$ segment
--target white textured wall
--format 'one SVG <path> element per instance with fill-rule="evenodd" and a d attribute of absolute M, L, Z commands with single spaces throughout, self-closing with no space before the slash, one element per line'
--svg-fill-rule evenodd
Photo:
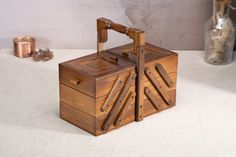
<path fill-rule="evenodd" d="M 103 16 L 104 17 L 111 18 L 113 21 L 140 28 L 146 30 L 147 41 L 159 46 L 171 49 L 203 49 L 203 27 L 205 22 L 212 14 L 212 0 L 125 0 L 1 0 L 0 7 L 0 47 L 12 47 L 12 37 L 23 35 L 31 35 L 36 37 L 38 41 L 38 47 L 61 48 L 96 48 L 96 18 Z M 113 33 L 109 41 L 109 46 L 115 46 L 123 43 L 127 43 L 129 40 L 121 35 Z M 236 12 L 231 11 L 232 17 L 236 17 Z M 235 0 L 233 5 L 236 5 Z"/>
<path fill-rule="evenodd" d="M 112 0 L 9 0 L 5 1 L 1 0 L 0 7 L 0 48 L 11 47 L 12 45 L 12 37 L 24 35 L 30 35 L 37 38 L 38 47 L 63 48 L 96 48 L 96 18 L 103 16 L 110 18 L 121 23 L 128 24 L 128 19 L 125 14 L 125 11 L 118 1 Z M 119 45 L 123 40 L 123 43 L 129 41 L 128 39 L 122 36 L 116 34 L 111 36 L 111 39 L 112 45 Z"/>

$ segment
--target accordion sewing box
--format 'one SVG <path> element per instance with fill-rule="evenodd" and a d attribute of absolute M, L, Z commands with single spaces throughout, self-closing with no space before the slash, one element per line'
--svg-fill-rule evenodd
<path fill-rule="evenodd" d="M 140 122 L 146 117 L 174 106 L 176 99 L 176 83 L 178 59 L 178 54 L 147 43 L 145 43 L 145 32 L 138 29 L 126 27 L 115 23 L 110 20 L 103 18 L 97 19 L 98 47 L 96 53 L 59 64 L 60 99 L 60 117 L 65 120 L 94 135 L 97 136 L 135 121 Z M 111 29 L 126 35 L 133 40 L 132 44 L 125 45 L 107 50 L 103 50 L 103 45 L 108 39 L 108 30 Z"/>

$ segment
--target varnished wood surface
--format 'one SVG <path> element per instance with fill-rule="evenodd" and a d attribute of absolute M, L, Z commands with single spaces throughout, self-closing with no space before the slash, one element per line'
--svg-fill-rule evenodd
<path fill-rule="evenodd" d="M 60 102 L 60 117 L 65 120 L 71 123 L 88 132 L 94 135 L 96 135 L 96 118 L 95 118 L 88 114 L 71 106 L 71 105 L 66 104 L 62 102 Z"/>
<path fill-rule="evenodd" d="M 102 126 L 106 117 L 107 117 L 107 114 L 99 116 L 97 118 L 90 115 L 80 110 L 79 110 L 68 104 L 61 102 L 60 105 L 60 117 L 65 120 L 77 126 L 86 131 L 87 131 L 96 136 L 99 135 L 106 133 L 106 132 L 102 130 Z M 156 110 L 150 102 L 151 101 L 145 100 L 144 103 L 144 117 L 146 117 L 152 115 L 152 114 L 160 112 L 173 106 L 170 106 L 166 105 L 164 101 L 163 101 L 160 97 L 156 99 L 160 102 L 162 109 L 163 110 Z M 130 123 L 134 121 L 135 119 L 135 111 L 134 104 L 130 104 L 128 112 L 127 115 L 124 119 L 119 126 L 115 126 L 113 123 L 109 129 L 109 131 L 113 130 Z M 168 93 L 173 97 L 175 97 L 176 92 L 177 91 L 173 90 L 169 92 Z"/>
<path fill-rule="evenodd" d="M 59 81 L 64 84 L 82 92 L 95 97 L 95 92 L 96 88 L 95 87 L 96 83 L 93 77 L 89 76 L 86 74 L 78 71 L 72 68 L 65 66 L 61 64 L 59 66 Z M 80 84 L 76 84 L 77 81 L 80 81 Z"/>
<path fill-rule="evenodd" d="M 108 19 L 104 18 L 101 18 L 97 19 L 97 26 L 98 38 L 98 42 L 101 43 L 105 43 L 108 39 L 108 35 L 107 30 L 110 29 L 114 30 L 115 31 L 120 33 L 125 34 L 130 38 L 134 40 L 138 43 L 138 41 L 136 41 L 136 38 L 140 36 L 139 35 L 144 33 L 144 31 L 134 28 L 129 28 L 121 24 L 115 23 L 112 21 Z"/>
<path fill-rule="evenodd" d="M 178 55 L 177 55 L 174 53 L 173 53 L 163 57 L 156 57 L 156 60 L 153 56 L 148 59 L 149 58 L 146 54 L 145 57 L 145 67 L 148 67 L 155 76 L 156 78 L 161 77 L 156 70 L 155 67 L 157 64 L 161 64 L 164 69 L 165 70 L 167 74 L 175 73 L 177 72 L 178 64 Z M 124 59 L 130 60 L 131 61 L 135 64 L 136 62 L 137 61 L 132 61 L 134 59 L 137 59 L 136 56 L 132 56 L 134 57 L 133 59 L 131 58 L 130 57 L 128 58 L 121 56 L 119 56 L 119 53 L 112 53 L 115 55 Z M 147 79 L 148 78 L 144 78 L 146 82 Z"/>
<path fill-rule="evenodd" d="M 145 56 L 145 63 L 152 61 L 154 61 L 158 59 L 164 58 L 170 55 L 176 55 L 177 57 L 177 54 L 171 51 L 155 46 L 148 43 L 145 43 L 145 51 L 146 55 Z M 137 61 L 137 57 L 134 53 L 133 44 L 126 44 L 128 45 L 124 45 L 117 47 L 106 50 L 107 53 L 109 53 L 117 55 L 121 57 L 126 60 L 128 60 L 134 63 Z M 129 56 L 123 55 L 124 52 L 129 54 Z"/>
<path fill-rule="evenodd" d="M 137 64 L 136 66 L 138 75 L 137 79 L 136 88 L 137 94 L 136 98 L 135 115 L 135 120 L 138 121 L 142 121 L 143 119 L 143 114 L 144 96 L 144 81 L 145 83 L 144 77 L 144 73 L 145 65 L 144 60 L 145 54 L 144 45 L 143 45 L 139 47 L 138 46 L 137 55 Z"/>
<path fill-rule="evenodd" d="M 127 95 L 131 87 L 133 82 L 135 82 L 136 77 L 136 73 L 131 73 L 125 83 L 124 86 L 121 91 L 119 95 L 111 109 L 102 127 L 104 131 L 107 131 L 109 128 L 112 122 L 114 122 L 115 118 L 118 114 L 120 110 L 121 109 L 123 104 L 126 103 L 123 101 L 127 100 L 124 98 L 128 96 Z"/>
<path fill-rule="evenodd" d="M 60 104 L 60 117 L 65 120 L 71 123 L 88 132 L 96 136 L 99 135 L 106 133 L 102 130 L 102 126 L 107 115 L 103 115 L 97 118 L 94 117 L 87 114 L 86 113 L 79 110 L 70 105 L 69 105 L 62 102 Z M 127 124 L 133 122 L 134 120 L 134 104 L 131 104 L 127 115 L 129 116 L 125 117 L 118 127 L 113 124 L 111 126 L 109 129 L 109 131 Z"/>
<path fill-rule="evenodd" d="M 87 76 L 72 69 L 66 68 L 63 66 L 61 66 L 59 70 L 60 72 L 60 82 L 61 82 L 66 85 L 93 97 L 97 97 L 96 98 L 108 95 L 111 90 L 111 89 L 115 82 L 118 77 L 121 77 L 121 80 L 124 81 L 126 80 L 130 72 L 131 71 L 123 71 L 109 75 L 106 77 L 99 78 L 95 80 L 96 79 Z M 159 78 L 160 78 L 159 74 L 156 71 L 154 67 L 150 67 L 150 69 L 158 80 L 161 81 Z M 176 73 L 171 73 L 170 76 L 174 82 L 175 85 L 176 83 Z M 78 85 L 71 82 L 71 80 L 80 80 L 80 84 Z M 147 81 L 147 79 L 145 75 L 144 77 L 144 81 Z M 122 87 L 122 86 L 118 89 L 120 90 Z M 167 65 L 162 67 L 167 67 Z M 133 71 L 134 71 L 134 69 L 130 70 Z"/>
<path fill-rule="evenodd" d="M 170 51 L 145 43 L 145 35 L 144 31 L 127 27 L 104 18 L 99 18 L 97 21 L 97 54 L 86 56 L 82 58 L 66 62 L 60 65 L 60 88 L 61 110 L 61 117 L 66 120 L 86 130 L 94 135 L 98 135 L 116 128 L 114 124 L 118 127 L 120 123 L 120 116 L 128 107 L 127 117 L 122 117 L 124 124 L 134 121 L 141 121 L 144 117 L 171 107 L 175 105 L 176 97 L 176 79 L 178 63 L 178 55 Z M 108 28 L 129 36 L 134 41 L 133 44 L 122 46 L 105 51 L 103 50 L 104 44 L 108 39 Z M 135 101 L 129 100 L 131 96 L 130 92 L 136 95 Z M 87 124 L 82 121 L 88 119 Z M 75 114 L 80 114 L 81 116 L 76 117 Z M 136 75 L 133 78 L 132 74 Z M 97 123 L 94 125 L 94 120 Z M 73 114 L 68 113 L 73 112 Z"/>
<path fill-rule="evenodd" d="M 96 98 L 98 98 L 102 96 L 107 96 L 110 92 L 118 77 L 120 77 L 120 79 L 123 83 L 122 82 L 122 86 L 118 86 L 121 88 L 117 88 L 120 90 L 123 86 L 125 82 L 130 74 L 130 73 L 135 72 L 135 67 L 131 68 L 133 69 L 129 69 L 125 70 L 115 73 L 108 75 L 105 77 L 100 77 L 96 79 Z M 135 82 L 132 84 L 135 85 Z"/>
<path fill-rule="evenodd" d="M 60 65 L 59 72 L 60 82 L 72 88 L 82 92 L 86 94 L 96 98 L 108 95 L 117 78 L 120 77 L 123 82 L 126 80 L 130 73 L 135 71 L 135 67 L 133 65 L 133 67 L 121 70 L 120 71 L 105 75 L 106 76 L 96 78 L 80 72 L 69 67 L 62 65 Z M 81 82 L 78 84 L 72 83 L 75 82 L 77 81 Z M 123 86 L 119 87 L 122 88 L 122 87 Z"/>
<path fill-rule="evenodd" d="M 91 115 L 92 116 L 96 117 L 107 113 L 108 112 L 109 112 L 112 106 L 109 106 L 109 107 L 106 112 L 101 112 L 101 109 L 107 98 L 107 96 L 108 95 L 97 98 L 92 97 L 68 86 L 64 84 L 61 83 L 60 86 L 60 100 L 75 107 L 76 108 Z M 158 93 L 149 81 L 145 81 L 144 84 L 144 86 L 149 88 L 155 95 L 158 95 Z M 156 79 L 159 81 L 162 86 L 167 92 L 172 90 L 176 88 L 174 85 L 172 88 L 168 88 L 164 81 L 160 78 Z M 121 86 L 116 92 L 116 93 L 114 97 L 111 102 L 111 104 L 115 104 L 114 103 L 120 92 L 120 91 L 123 86 Z M 176 74 L 171 74 L 170 76 L 172 80 L 176 80 Z M 135 91 L 135 85 L 134 83 L 130 89 L 130 91 L 136 92 Z M 148 98 L 145 95 L 144 94 L 144 100 Z"/>
<path fill-rule="evenodd" d="M 116 118 L 114 123 L 116 127 L 117 126 L 120 126 L 120 124 L 126 117 L 128 113 L 129 109 L 131 105 L 130 105 L 135 98 L 135 94 L 131 91 L 130 91 L 127 97 L 127 100 L 126 98 L 124 104 L 120 110 L 120 111 Z"/>
<path fill-rule="evenodd" d="M 101 109 L 107 98 L 107 96 L 104 96 L 96 99 L 81 92 L 75 90 L 69 87 L 62 84 L 60 84 L 60 100 L 75 107 L 76 108 L 91 115 L 92 116 L 97 117 L 101 115 L 105 114 L 109 112 L 112 106 L 116 100 L 120 92 L 120 90 L 116 92 L 115 96 L 114 96 L 108 109 L 104 112 L 101 111 Z M 135 88 L 134 86 L 129 90 L 135 92 Z"/>
<path fill-rule="evenodd" d="M 160 82 L 156 80 L 156 79 L 149 69 L 150 68 L 146 68 L 145 70 L 145 74 L 153 86 L 159 94 L 165 101 L 167 104 L 172 105 L 172 101 L 170 97 L 167 93 L 166 89 L 163 88 Z"/>
<path fill-rule="evenodd" d="M 162 110 L 156 110 L 155 108 L 149 100 L 147 98 L 144 102 L 144 117 L 146 117 L 152 115 L 152 114 L 160 112 L 172 107 L 175 106 L 176 102 L 176 90 L 171 90 L 173 91 L 169 91 L 168 93 L 170 96 L 170 97 L 174 98 L 173 100 L 173 104 L 172 106 L 168 106 L 165 102 L 160 96 L 155 98 L 158 99 L 156 100 L 160 103 L 161 109 Z"/>
<path fill-rule="evenodd" d="M 170 78 L 168 74 L 165 70 L 161 64 L 157 64 L 155 67 L 155 69 L 156 69 L 158 73 L 166 84 L 167 84 L 168 87 L 173 87 L 174 83 L 172 79 Z"/>
<path fill-rule="evenodd" d="M 120 85 L 121 87 L 123 83 L 123 80 L 122 82 L 121 77 L 118 77 L 113 86 L 112 87 L 112 88 L 109 93 L 108 96 L 107 96 L 105 101 L 100 110 L 102 111 L 100 112 L 104 112 L 108 110 L 107 109 L 111 106 L 113 100 L 116 95 Z"/>
<path fill-rule="evenodd" d="M 151 90 L 147 87 L 145 87 L 144 92 L 149 101 L 151 102 L 156 109 L 156 110 L 160 110 L 161 108 L 160 104 L 157 99 L 156 97 Z"/>
<path fill-rule="evenodd" d="M 86 74 L 89 76 L 94 77 L 100 77 L 115 73 L 124 70 L 126 70 L 133 67 L 134 65 L 134 64 L 122 59 L 118 59 L 118 62 L 116 63 L 111 62 L 113 61 L 109 61 L 109 58 L 113 58 L 115 56 L 105 53 L 103 53 L 101 58 L 95 53 L 81 58 L 79 58 L 69 61 L 62 63 L 61 62 L 61 66 L 65 66 L 71 69 L 73 69 L 77 71 L 78 72 Z"/>

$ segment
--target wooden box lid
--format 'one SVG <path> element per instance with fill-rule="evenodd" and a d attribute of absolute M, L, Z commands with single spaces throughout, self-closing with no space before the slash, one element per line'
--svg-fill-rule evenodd
<path fill-rule="evenodd" d="M 99 56 L 95 53 L 84 57 L 75 59 L 70 61 L 65 62 L 60 65 L 62 65 L 72 69 L 89 76 L 97 78 L 103 77 L 107 75 L 113 74 L 130 68 L 134 68 L 135 65 L 134 64 L 110 54 L 104 53 L 103 53 L 102 57 L 97 57 Z"/>
<path fill-rule="evenodd" d="M 94 98 L 97 98 L 108 95 L 112 87 L 118 76 L 121 76 L 123 81 L 129 75 L 131 71 L 135 72 L 135 66 L 134 64 L 120 58 L 114 57 L 114 55 L 103 53 L 100 58 L 96 53 L 80 58 L 79 58 L 59 64 L 59 78 L 61 83 L 69 87 L 86 94 Z"/>
<path fill-rule="evenodd" d="M 173 55 L 177 55 L 178 54 L 171 51 L 155 46 L 148 43 L 145 43 L 145 63 L 153 61 L 169 56 Z M 125 45 L 117 47 L 107 50 L 108 53 L 118 56 L 123 59 L 128 60 L 134 63 L 135 64 L 137 60 L 137 56 L 133 54 L 133 44 L 129 44 Z M 129 54 L 128 56 L 123 54 Z"/>

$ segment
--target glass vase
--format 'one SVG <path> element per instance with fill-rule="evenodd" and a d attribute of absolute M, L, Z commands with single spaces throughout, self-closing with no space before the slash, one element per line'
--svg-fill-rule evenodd
<path fill-rule="evenodd" d="M 213 17 L 212 17 L 206 22 L 205 27 L 205 61 L 210 64 L 218 65 L 222 65 L 231 63 L 232 61 L 233 55 L 233 51 L 235 39 L 235 28 L 233 23 L 229 16 L 230 7 L 231 3 L 231 0 L 213 0 Z"/>

